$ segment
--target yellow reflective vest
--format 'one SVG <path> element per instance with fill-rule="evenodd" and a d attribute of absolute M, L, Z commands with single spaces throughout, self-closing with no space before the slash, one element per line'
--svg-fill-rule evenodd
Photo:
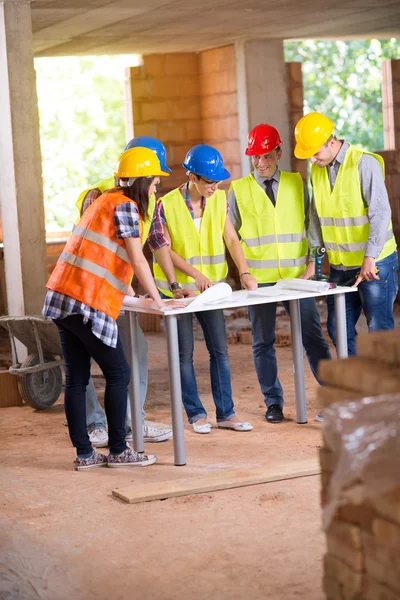
<path fill-rule="evenodd" d="M 330 185 L 327 168 L 321 168 L 313 163 L 311 172 L 316 210 L 319 218 L 324 243 L 331 265 L 344 265 L 350 267 L 357 267 L 362 264 L 369 236 L 370 226 L 368 215 L 368 208 L 364 203 L 362 196 L 358 167 L 359 162 L 363 154 L 369 154 L 378 160 L 381 165 L 384 177 L 384 162 L 381 156 L 349 146 L 346 152 L 343 164 L 340 166 L 333 190 Z M 397 249 L 391 222 L 388 227 L 387 240 L 379 256 L 375 260 L 379 261 L 393 253 Z"/>
<path fill-rule="evenodd" d="M 202 273 L 213 282 L 219 282 L 226 278 L 228 271 L 223 234 L 226 220 L 226 197 L 225 192 L 218 190 L 206 201 L 199 232 L 178 187 L 160 199 L 162 203 L 167 224 L 171 239 L 171 249 Z M 154 276 L 158 289 L 167 296 L 172 297 L 167 279 L 159 265 L 155 262 L 153 266 Z M 184 289 L 196 290 L 195 280 L 176 268 L 176 278 Z"/>
<path fill-rule="evenodd" d="M 288 279 L 299 277 L 305 270 L 308 253 L 308 244 L 305 228 L 304 185 L 300 174 L 281 171 L 275 207 L 262 188 L 251 174 L 232 182 L 231 187 L 234 191 L 241 218 L 241 226 L 239 232 L 242 247 L 250 273 L 255 277 L 258 283 L 274 283 L 283 278 Z"/>
<path fill-rule="evenodd" d="M 115 180 L 114 176 L 110 177 L 110 178 L 101 180 L 89 188 L 88 188 L 81 192 L 76 203 L 77 208 L 79 213 L 79 217 L 77 223 L 80 220 L 85 197 L 91 189 L 99 189 L 103 193 L 112 188 L 115 187 Z M 142 245 L 146 242 L 149 232 L 155 208 L 155 195 L 153 194 L 149 199 L 149 203 L 148 210 L 149 218 L 143 222 L 143 228 Z M 129 201 L 129 198 L 126 199 Z"/>

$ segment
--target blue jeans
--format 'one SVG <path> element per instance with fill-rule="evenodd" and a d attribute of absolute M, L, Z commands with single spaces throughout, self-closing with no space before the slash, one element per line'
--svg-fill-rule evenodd
<path fill-rule="evenodd" d="M 252 328 L 252 346 L 254 363 L 261 390 L 264 396 L 264 401 L 267 407 L 273 404 L 277 404 L 283 407 L 284 401 L 282 387 L 278 377 L 278 371 L 275 347 L 275 334 L 276 312 L 277 303 L 267 303 L 269 304 L 257 305 L 248 307 L 249 316 Z M 300 300 L 300 309 L 302 329 L 302 341 L 312 373 L 319 383 L 317 370 L 320 359 L 331 359 L 329 347 L 323 335 L 316 303 L 314 298 Z M 282 302 L 286 312 L 290 314 L 288 302 Z M 259 284 L 259 287 L 266 287 L 274 284 Z"/>
<path fill-rule="evenodd" d="M 359 284 L 357 293 L 345 294 L 348 353 L 350 355 L 356 355 L 356 339 L 357 335 L 356 326 L 362 311 L 364 311 L 369 331 L 389 330 L 394 329 L 393 307 L 398 290 L 398 279 L 397 272 L 399 268 L 397 251 L 382 260 L 377 262 L 379 280 L 365 281 Z M 346 284 L 353 285 L 360 267 L 344 271 L 338 270 L 331 266 L 329 280 L 340 285 Z M 328 314 L 328 333 L 336 347 L 336 338 L 334 300 L 332 296 L 327 296 Z"/>
<path fill-rule="evenodd" d="M 92 378 L 90 378 L 88 386 L 86 390 L 86 418 L 88 431 L 91 432 L 95 429 L 106 429 L 106 420 L 104 412 L 98 400 L 97 395 Z M 147 358 L 148 352 L 148 346 L 147 341 L 140 327 L 138 325 L 138 339 L 140 382 L 140 393 L 142 409 L 142 420 L 145 420 L 145 412 L 143 406 L 147 395 L 148 377 L 148 362 Z M 119 333 L 126 356 L 128 354 L 125 326 L 125 315 L 120 315 L 117 320 Z M 130 400 L 128 392 L 127 412 L 125 426 L 127 431 L 132 431 L 132 426 Z"/>
<path fill-rule="evenodd" d="M 205 340 L 210 356 L 210 370 L 212 394 L 216 408 L 217 421 L 222 421 L 236 415 L 235 414 L 232 396 L 230 366 L 227 348 L 225 320 L 222 309 L 194 313 L 202 328 Z M 189 422 L 193 423 L 202 418 L 208 417 L 206 411 L 200 400 L 197 385 L 193 362 L 194 343 L 193 326 L 193 313 L 178 315 L 178 333 L 180 368 L 182 391 L 182 398 Z"/>
<path fill-rule="evenodd" d="M 120 337 L 118 337 L 117 348 L 111 348 L 99 340 L 92 332 L 90 322 L 84 324 L 82 315 L 74 314 L 65 318 L 54 320 L 59 332 L 65 363 L 65 410 L 71 439 L 79 457 L 89 457 L 93 450 L 87 433 L 85 395 L 90 376 L 90 366 L 92 357 L 100 367 L 106 380 L 105 397 L 104 397 L 108 426 L 110 452 L 114 454 L 121 454 L 126 449 L 125 434 L 125 423 L 127 403 L 127 389 L 130 378 L 130 369 L 126 360 Z"/>

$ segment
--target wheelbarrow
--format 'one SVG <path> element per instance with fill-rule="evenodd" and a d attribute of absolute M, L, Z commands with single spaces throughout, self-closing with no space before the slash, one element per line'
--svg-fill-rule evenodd
<path fill-rule="evenodd" d="M 10 339 L 14 364 L 7 371 L 18 376 L 18 386 L 21 397 L 28 405 L 39 410 L 47 408 L 54 404 L 60 396 L 62 385 L 62 374 L 61 367 L 64 363 L 63 359 L 56 360 L 55 356 L 62 356 L 62 351 L 58 331 L 52 320 L 42 316 L 29 316 L 13 317 L 5 316 L 0 318 L 0 326 L 8 331 Z M 21 363 L 18 359 L 17 349 L 15 339 L 28 348 L 28 357 Z"/>

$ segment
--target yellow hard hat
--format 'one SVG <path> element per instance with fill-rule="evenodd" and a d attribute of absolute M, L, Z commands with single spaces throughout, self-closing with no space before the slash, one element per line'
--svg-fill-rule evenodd
<path fill-rule="evenodd" d="M 334 123 L 325 116 L 317 112 L 311 112 L 300 119 L 296 125 L 294 134 L 296 141 L 296 145 L 294 151 L 295 158 L 306 159 L 314 155 L 329 138 L 332 134 L 334 129 Z"/>
<path fill-rule="evenodd" d="M 137 147 L 127 150 L 122 154 L 117 162 L 115 176 L 119 178 L 133 178 L 144 177 L 169 176 L 169 174 L 161 169 L 160 162 L 155 152 L 147 148 L 141 147 Z"/>

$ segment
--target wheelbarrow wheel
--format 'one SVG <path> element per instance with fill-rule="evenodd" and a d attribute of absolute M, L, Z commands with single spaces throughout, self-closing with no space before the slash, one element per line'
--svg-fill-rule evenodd
<path fill-rule="evenodd" d="M 58 366 L 50 368 L 50 369 L 18 376 L 18 386 L 21 397 L 25 402 L 33 408 L 40 410 L 45 409 L 51 406 L 56 402 L 60 395 L 62 387 L 62 372 L 60 367 Z M 30 354 L 21 365 L 21 368 L 32 367 L 40 364 L 39 356 L 35 354 Z M 51 354 L 44 354 L 44 362 L 52 362 L 56 360 Z"/>

